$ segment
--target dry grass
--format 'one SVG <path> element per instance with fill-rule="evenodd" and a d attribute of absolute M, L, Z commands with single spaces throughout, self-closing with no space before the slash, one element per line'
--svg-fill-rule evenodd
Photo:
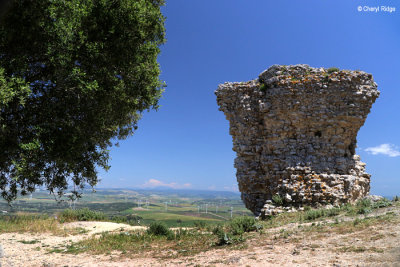
<path fill-rule="evenodd" d="M 120 252 L 120 257 L 132 258 L 149 254 L 156 258 L 175 258 L 181 256 L 186 256 L 193 255 L 214 248 L 217 238 L 210 233 L 204 233 L 194 230 L 178 230 L 174 237 L 158 236 L 150 235 L 145 232 L 139 232 L 129 231 L 118 233 L 104 233 L 99 236 L 92 236 L 87 239 L 81 241 L 67 246 L 63 248 L 58 248 L 55 250 L 50 250 L 50 252 L 80 253 L 87 252 L 93 254 L 110 254 L 111 250 Z"/>
<path fill-rule="evenodd" d="M 10 233 L 14 232 L 19 233 L 50 233 L 54 235 L 61 236 L 73 235 L 82 233 L 82 229 L 64 229 L 59 221 L 53 217 L 43 215 L 33 214 L 20 213 L 10 216 L 4 216 L 0 217 L 0 234 L 5 233 Z"/>
<path fill-rule="evenodd" d="M 385 249 L 373 247 L 357 246 L 344 246 L 335 250 L 342 253 L 352 252 L 357 253 L 371 252 L 378 253 L 383 253 Z"/>
<path fill-rule="evenodd" d="M 61 230 L 59 222 L 56 219 L 45 216 L 20 213 L 14 216 L 4 216 L 0 218 L 0 233 L 16 232 L 21 233 L 27 232 L 34 233 L 41 233 L 45 232 L 60 233 Z"/>

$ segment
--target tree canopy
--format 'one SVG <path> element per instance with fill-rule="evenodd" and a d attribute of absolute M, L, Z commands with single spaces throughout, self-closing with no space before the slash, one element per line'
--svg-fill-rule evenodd
<path fill-rule="evenodd" d="M 108 169 L 109 149 L 114 143 L 131 135 L 136 129 L 140 115 L 144 110 L 156 109 L 164 86 L 159 77 L 160 71 L 157 59 L 159 47 L 165 40 L 164 18 L 160 11 L 163 0 L 27 0 L 14 0 L 7 12 L 0 19 L 0 190 L 3 198 L 10 202 L 16 198 L 19 192 L 23 195 L 33 191 L 39 186 L 45 186 L 50 192 L 60 196 L 67 190 L 69 183 L 79 189 L 86 185 L 95 186 L 98 181 L 96 167 Z M 72 192 L 78 197 L 78 189 Z"/>

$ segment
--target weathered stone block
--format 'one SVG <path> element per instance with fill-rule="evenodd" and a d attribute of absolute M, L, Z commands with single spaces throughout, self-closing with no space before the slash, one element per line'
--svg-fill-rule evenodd
<path fill-rule="evenodd" d="M 380 93 L 371 75 L 361 71 L 354 71 L 313 68 L 306 65 L 282 66 L 274 65 L 259 75 L 258 79 L 246 82 L 221 84 L 215 92 L 218 104 L 230 123 L 230 133 L 233 138 L 233 149 L 237 154 L 235 161 L 237 179 L 244 203 L 257 217 L 272 213 L 264 207 L 271 207 L 268 203 L 274 195 L 279 195 L 283 200 L 285 206 L 300 207 L 304 205 L 317 205 L 338 204 L 355 201 L 367 195 L 370 187 L 370 175 L 365 172 L 365 165 L 355 153 L 357 132 L 364 123 L 372 105 Z"/>

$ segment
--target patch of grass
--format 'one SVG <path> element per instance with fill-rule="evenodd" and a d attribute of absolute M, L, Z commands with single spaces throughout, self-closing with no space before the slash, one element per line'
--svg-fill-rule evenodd
<path fill-rule="evenodd" d="M 263 228 L 253 217 L 244 217 L 238 217 L 229 222 L 211 227 L 205 226 L 206 228 L 210 228 L 211 232 L 204 232 L 203 229 L 178 229 L 174 232 L 164 224 L 158 222 L 152 223 L 147 231 L 143 232 L 138 232 L 104 233 L 99 237 L 92 236 L 85 240 L 70 245 L 63 248 L 54 248 L 49 252 L 78 253 L 87 252 L 96 254 L 106 253 L 113 250 L 120 251 L 124 257 L 146 251 L 151 251 L 153 255 L 158 255 L 155 257 L 176 257 L 180 255 L 191 255 L 211 248 L 215 246 L 238 244 L 246 239 L 243 234 Z M 200 227 L 204 227 L 202 223 Z"/>
<path fill-rule="evenodd" d="M 194 221 L 194 226 L 198 229 L 200 230 L 205 229 L 207 224 L 203 221 L 196 221 L 195 223 Z"/>
<path fill-rule="evenodd" d="M 327 73 L 329 73 L 329 74 L 334 72 L 338 72 L 339 70 L 340 69 L 336 67 L 332 67 L 327 69 Z"/>
<path fill-rule="evenodd" d="M 86 229 L 81 227 L 77 227 L 70 230 L 74 230 L 70 233 L 74 235 L 84 234 L 89 232 L 90 231 Z"/>
<path fill-rule="evenodd" d="M 147 231 L 147 232 L 149 235 L 160 236 L 166 236 L 168 237 L 172 235 L 172 231 L 163 223 L 159 222 L 155 222 L 151 223 Z"/>
<path fill-rule="evenodd" d="M 75 210 L 71 209 L 65 209 L 59 216 L 59 221 L 62 223 L 66 222 L 79 221 L 102 221 L 106 219 L 106 217 L 104 213 L 91 210 L 87 208 L 82 208 L 84 209 L 79 209 Z"/>
<path fill-rule="evenodd" d="M 272 198 L 273 203 L 277 206 L 281 206 L 283 205 L 283 201 L 282 197 L 278 194 L 275 194 Z"/>
<path fill-rule="evenodd" d="M 361 253 L 366 252 L 370 252 L 383 253 L 384 251 L 384 250 L 379 248 L 373 247 L 368 248 L 363 246 L 345 246 L 338 249 L 339 252 L 345 252 L 343 253 L 350 252 Z"/>
<path fill-rule="evenodd" d="M 366 199 L 361 199 L 363 200 L 358 201 L 356 205 L 358 215 L 359 214 L 367 214 L 371 212 L 372 212 L 372 202 L 370 200 Z"/>
<path fill-rule="evenodd" d="M 338 224 L 330 224 L 323 226 L 320 230 L 326 233 L 330 233 L 343 234 L 352 233 L 363 230 L 371 226 L 371 225 L 388 224 L 388 225 L 399 222 L 399 217 L 394 214 L 385 214 L 385 215 L 373 217 L 368 217 L 361 219 L 357 218 L 352 221 L 345 221 Z M 318 229 L 313 229 L 310 226 L 309 231 L 318 231 Z"/>
<path fill-rule="evenodd" d="M 383 199 L 378 201 L 374 203 L 373 202 L 372 208 L 374 209 L 381 208 L 385 207 L 392 206 L 393 203 L 387 199 L 385 198 Z"/>
<path fill-rule="evenodd" d="M 179 229 L 176 231 L 171 231 L 171 236 L 149 234 L 148 232 L 134 232 L 108 233 L 104 233 L 99 237 L 92 236 L 85 240 L 69 245 L 64 248 L 53 248 L 50 252 L 66 253 L 70 253 L 74 254 L 87 252 L 94 254 L 105 254 L 111 251 L 120 251 L 122 257 L 131 257 L 140 253 L 147 252 L 151 252 L 154 257 L 163 258 L 168 258 L 195 254 L 208 249 L 215 243 L 215 235 L 208 233 L 204 233 L 194 230 Z"/>
<path fill-rule="evenodd" d="M 15 232 L 23 233 L 26 232 L 36 233 L 47 232 L 51 232 L 54 234 L 63 234 L 64 232 L 59 226 L 59 222 L 53 218 L 46 215 L 36 215 L 19 214 L 13 215 L 0 216 L 0 233 Z"/>
<path fill-rule="evenodd" d="M 259 226 L 257 224 L 257 222 L 254 217 L 250 217 L 242 216 L 244 217 L 239 217 L 235 218 L 231 221 L 229 225 L 230 231 L 233 235 L 241 235 L 246 232 L 249 232 L 257 230 L 257 226 L 258 227 L 262 227 L 261 225 Z"/>
<path fill-rule="evenodd" d="M 123 223 L 131 225 L 138 225 L 141 219 L 142 221 L 143 217 L 136 215 L 129 214 L 124 216 L 122 215 L 115 215 L 110 217 L 110 221 L 117 223 Z"/>
<path fill-rule="evenodd" d="M 38 240 L 28 240 L 30 241 L 26 240 L 18 240 L 20 241 L 16 241 L 24 244 L 33 244 L 40 243 L 40 241 Z"/>
<path fill-rule="evenodd" d="M 307 211 L 305 211 L 303 219 L 309 221 L 314 220 L 323 217 L 332 217 L 337 215 L 340 214 L 340 208 L 332 208 L 330 209 L 311 209 Z"/>
<path fill-rule="evenodd" d="M 254 231 L 258 231 L 262 229 L 263 225 L 257 222 L 254 217 L 248 217 L 244 216 L 235 218 L 227 224 L 223 226 L 218 225 L 212 230 L 213 234 L 217 236 L 218 240 L 216 243 L 217 246 L 234 244 L 241 242 L 245 240 L 243 234 Z"/>
<path fill-rule="evenodd" d="M 347 247 L 342 247 L 338 249 L 338 251 L 343 252 L 352 252 L 361 253 L 366 251 L 367 250 L 364 246 L 360 247 L 352 246 L 345 246 Z"/>
<path fill-rule="evenodd" d="M 290 236 L 291 236 L 291 232 L 284 229 L 281 229 L 280 232 L 280 237 L 286 239 Z"/>
<path fill-rule="evenodd" d="M 260 91 L 265 92 L 268 88 L 268 87 L 265 83 L 261 83 L 259 87 Z"/>

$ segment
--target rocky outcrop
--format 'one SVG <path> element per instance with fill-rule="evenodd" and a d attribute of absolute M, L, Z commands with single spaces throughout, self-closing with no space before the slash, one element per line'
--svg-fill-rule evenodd
<path fill-rule="evenodd" d="M 237 179 L 244 203 L 257 216 L 264 216 L 279 212 L 278 204 L 289 209 L 293 207 L 297 208 L 306 205 L 330 204 L 334 205 L 355 201 L 368 195 L 370 187 L 370 175 L 365 172 L 365 165 L 355 153 L 357 132 L 364 123 L 372 105 L 379 94 L 376 84 L 373 80 L 372 75 L 361 71 L 349 71 L 336 69 L 312 68 L 306 65 L 282 66 L 275 65 L 260 74 L 258 79 L 246 82 L 221 84 L 215 92 L 218 104 L 230 123 L 230 133 L 233 138 L 233 150 L 238 154 L 234 164 L 237 170 Z"/>

